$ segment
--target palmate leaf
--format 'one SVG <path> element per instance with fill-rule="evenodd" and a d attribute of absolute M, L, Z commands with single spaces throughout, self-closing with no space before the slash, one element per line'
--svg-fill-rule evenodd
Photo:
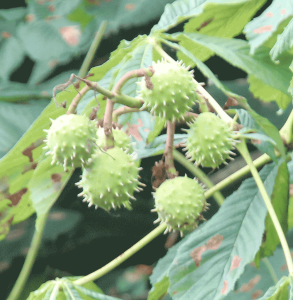
<path fill-rule="evenodd" d="M 291 19 L 291 20 L 287 26 L 285 28 L 282 34 L 279 36 L 278 37 L 277 41 L 274 46 L 271 50 L 270 53 L 273 60 L 276 61 L 279 56 L 284 52 L 286 51 L 290 51 L 293 45 L 293 41 L 292 43 L 293 37 L 293 19 Z"/>
<path fill-rule="evenodd" d="M 262 6 L 265 1 L 260 1 L 256 0 L 250 1 L 244 1 L 206 1 L 202 7 L 202 12 L 190 20 L 184 27 L 184 32 L 189 33 L 198 32 L 212 36 L 216 36 L 230 38 L 240 34 L 247 23 L 252 17 L 258 9 Z M 190 39 L 186 39 L 183 37 L 180 42 L 180 45 L 186 48 L 200 60 L 205 61 L 215 53 L 211 50 L 207 50 L 205 46 L 199 47 L 193 43 Z M 187 66 L 188 65 L 194 66 L 194 62 L 186 57 L 182 52 L 178 52 L 177 55 L 180 60 L 185 58 Z"/>
<path fill-rule="evenodd" d="M 284 234 L 286 234 L 288 229 L 288 216 L 289 194 L 289 173 L 286 161 L 284 161 L 280 163 L 273 190 L 271 197 L 271 201 L 274 209 L 281 225 Z M 276 247 L 280 242 L 279 237 L 276 231 L 273 223 L 270 216 L 268 214 L 265 221 L 265 238 L 255 258 L 255 262 L 258 266 L 261 258 L 266 257 L 272 255 Z"/>
<path fill-rule="evenodd" d="M 101 20 L 106 20 L 108 23 L 108 25 L 105 33 L 114 32 L 124 27 L 127 27 L 139 25 L 140 26 L 144 23 L 146 23 L 153 19 L 158 18 L 162 13 L 166 4 L 175 1 L 173 0 L 162 0 L 158 1 L 154 0 L 138 0 L 134 1 L 124 0 L 118 1 L 102 1 L 98 2 L 84 1 L 83 5 L 86 11 L 90 14 L 94 15 L 96 20 L 96 27 L 98 27 Z"/>
<path fill-rule="evenodd" d="M 249 112 L 243 109 L 237 109 L 236 111 L 238 115 L 241 125 L 243 125 L 243 130 L 250 129 L 254 130 L 257 133 L 266 136 L 265 132 Z M 275 141 L 272 139 L 273 143 L 272 144 L 271 140 L 267 140 L 263 139 L 260 144 L 259 142 L 254 143 L 254 144 L 258 149 L 264 153 L 267 153 L 274 161 L 278 160 L 275 153 L 274 148 L 276 145 Z M 250 137 L 248 136 L 249 138 L 257 139 L 257 137 Z M 240 133 L 242 133 L 242 130 L 240 130 Z M 247 136 L 247 134 L 242 135 Z"/>
<path fill-rule="evenodd" d="M 46 136 L 42 129 L 48 129 L 50 125 L 50 118 L 55 119 L 66 112 L 63 108 L 56 108 L 55 104 L 52 100 L 36 121 L 32 125 L 8 154 L 0 160 L 0 201 L 7 199 L 12 200 L 12 206 L 6 211 L 4 215 L 0 215 L 0 236 L 2 240 L 8 232 L 11 222 L 14 224 L 22 221 L 29 217 L 35 211 L 31 201 L 31 191 L 28 187 L 28 183 L 30 182 L 30 187 L 37 191 L 38 181 L 30 181 L 40 159 L 42 152 L 43 140 Z M 117 50 L 112 53 L 109 61 L 102 65 L 91 69 L 90 72 L 94 74 L 90 79 L 97 81 L 101 80 L 109 70 L 117 65 L 123 59 L 125 55 L 133 50 L 144 37 L 137 37 L 133 42 L 122 41 Z M 42 199 L 42 213 L 46 210 L 45 206 L 50 207 L 53 201 L 48 192 L 53 189 L 57 198 L 58 193 L 56 190 L 57 186 L 61 190 L 67 180 L 66 176 L 61 175 L 59 185 L 54 184 L 51 171 L 48 169 L 47 173 L 42 175 L 42 186 L 46 188 L 46 192 L 49 198 L 46 203 L 46 197 Z M 67 88 L 67 91 L 60 92 L 57 96 L 57 102 L 60 103 L 66 100 L 68 108 L 73 98 L 78 94 L 76 90 L 72 85 Z M 85 107 L 86 112 L 90 113 L 90 107 Z M 39 199 L 32 199 L 37 203 L 41 200 Z M 80 88 L 85 85 L 81 83 Z M 39 194 L 33 193 L 32 196 Z M 56 174 L 59 174 L 59 169 Z"/>
<path fill-rule="evenodd" d="M 276 285 L 270 288 L 269 289 L 265 294 L 263 297 L 259 298 L 259 300 L 274 300 L 285 299 L 291 300 L 292 299 L 290 296 L 290 299 L 288 298 L 289 294 L 289 292 L 288 288 L 290 284 L 290 278 L 285 276 L 281 278 Z"/>
<path fill-rule="evenodd" d="M 58 299 L 81 300 L 118 300 L 120 299 L 104 295 L 101 289 L 93 282 L 89 282 L 80 287 L 73 282 L 81 277 L 79 275 L 75 277 L 68 277 L 58 278 L 55 280 L 48 281 L 40 286 L 38 290 L 31 292 L 27 300 L 34 300 L 51 299 L 49 300 Z"/>
<path fill-rule="evenodd" d="M 220 89 L 223 93 L 229 97 L 231 97 L 237 99 L 245 99 L 244 97 L 236 94 L 232 92 L 220 82 L 220 81 L 215 75 L 209 68 L 208 66 L 195 56 L 192 53 L 182 46 L 172 42 L 165 40 L 163 40 L 164 43 L 173 48 L 178 49 L 187 57 L 191 60 L 193 61 L 193 62 L 202 73 L 204 75 L 208 78 L 212 80 L 216 87 Z M 186 64 L 187 63 L 184 57 L 183 60 Z M 168 35 L 163 35 L 167 38 L 168 38 Z"/>
<path fill-rule="evenodd" d="M 283 277 L 287 275 L 288 271 L 284 254 L 281 248 L 277 248 L 274 253 L 274 255 L 264 260 L 260 260 L 260 264 L 258 269 L 254 263 L 248 264 L 245 268 L 243 273 L 236 283 L 234 291 L 230 292 L 224 300 L 237 300 L 258 299 L 262 296 Z M 278 298 L 281 300 L 289 299 L 287 298 Z"/>
<path fill-rule="evenodd" d="M 208 221 L 186 237 L 178 249 L 170 271 L 169 270 L 170 286 L 169 292 L 173 299 L 194 299 L 194 295 L 197 295 L 197 299 L 214 300 L 223 299 L 234 287 L 236 281 L 243 272 L 245 265 L 252 261 L 261 244 L 262 235 L 264 230 L 264 222 L 267 210 L 263 200 L 253 178 L 244 181 L 239 189 L 226 199 L 218 212 Z M 260 175 L 263 181 L 268 194 L 271 195 L 276 175 L 278 171 L 278 167 L 272 164 L 266 166 L 261 170 Z"/>
<path fill-rule="evenodd" d="M 293 15 L 293 6 L 291 0 L 282 0 L 284 1 L 273 0 L 272 4 L 258 17 L 257 17 L 251 21 L 245 26 L 244 31 L 249 42 L 251 49 L 251 54 L 255 53 L 258 48 L 262 45 L 267 46 L 271 48 L 274 44 L 277 38 L 277 35 L 281 33 Z"/>
<path fill-rule="evenodd" d="M 209 34 L 214 35 L 216 29 L 219 33 L 219 28 L 224 27 L 223 29 L 228 31 L 228 36 L 237 35 L 241 31 L 243 27 L 256 11 L 265 1 L 247 1 L 237 0 L 232 2 L 225 0 L 178 0 L 171 4 L 167 4 L 158 24 L 152 28 L 152 32 L 158 30 L 163 31 L 167 31 L 180 23 L 192 18 L 195 17 L 199 21 L 192 20 L 195 22 L 187 26 L 186 30 L 190 30 L 194 31 L 209 26 L 205 23 L 211 23 L 211 15 L 213 19 L 213 25 L 208 27 Z M 237 26 L 233 25 L 238 18 Z M 229 22 L 231 26 L 227 26 Z M 235 32 L 232 35 L 231 32 Z"/>
<path fill-rule="evenodd" d="M 175 245 L 170 248 L 165 256 L 159 260 L 150 277 L 150 281 L 152 285 L 152 289 L 149 292 L 147 300 L 156 300 L 168 293 L 169 285 L 169 273 L 171 266 L 172 262 L 174 259 L 177 253 L 177 251 L 179 247 L 182 243 L 182 241 Z"/>
<path fill-rule="evenodd" d="M 282 94 L 282 98 L 274 98 L 280 108 L 285 109 L 291 101 L 291 97 L 288 91 L 288 86 L 293 74 L 289 71 L 289 65 L 292 61 L 277 65 L 272 62 L 269 55 L 269 50 L 264 47 L 259 48 L 255 55 L 251 56 L 249 53 L 249 47 L 248 42 L 240 40 L 217 37 L 213 37 L 196 33 L 176 33 L 171 36 L 180 42 L 182 36 L 191 40 L 195 43 L 205 47 L 235 66 L 242 69 L 250 75 L 252 75 L 259 80 L 258 85 L 267 86 L 279 93 L 277 95 Z M 266 93 L 258 94 L 258 95 L 263 101 L 270 100 Z"/>

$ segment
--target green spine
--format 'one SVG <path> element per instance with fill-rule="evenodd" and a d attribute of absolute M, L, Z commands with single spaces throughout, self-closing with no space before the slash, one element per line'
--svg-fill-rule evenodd
<path fill-rule="evenodd" d="M 52 124 L 49 130 L 44 130 L 47 134 L 46 145 L 43 149 L 48 149 L 47 155 L 52 155 L 52 164 L 57 163 L 55 164 L 63 165 L 65 170 L 70 166 L 75 168 L 77 167 L 86 166 L 91 156 L 96 150 L 96 127 L 94 122 L 89 120 L 86 116 L 71 114 L 65 114 L 60 116 L 55 120 L 51 120 Z"/>
<path fill-rule="evenodd" d="M 197 99 L 196 89 L 197 85 L 193 78 L 192 71 L 190 72 L 183 66 L 181 62 L 174 62 L 172 63 L 164 61 L 158 61 L 157 63 L 153 62 L 154 73 L 150 79 L 152 86 L 147 86 L 144 77 L 141 82 L 141 97 L 143 98 L 144 104 L 143 108 L 145 107 L 150 110 L 152 115 L 161 117 L 168 121 L 178 121 L 181 119 L 185 120 L 185 113 L 191 110 Z"/>
<path fill-rule="evenodd" d="M 235 142 L 233 138 L 233 131 L 227 124 L 211 112 L 204 112 L 198 116 L 194 123 L 190 124 L 190 129 L 186 130 L 188 133 L 188 137 L 185 146 L 187 147 L 182 150 L 189 150 L 186 154 L 187 158 L 194 160 L 196 164 L 206 167 L 217 168 L 220 164 L 225 163 L 225 160 L 231 158 L 229 155 L 235 155 L 231 150 L 234 148 Z"/>
<path fill-rule="evenodd" d="M 187 177 L 176 177 L 176 178 L 167 180 L 161 184 L 154 194 L 155 202 L 155 210 L 158 214 L 158 219 L 154 222 L 165 222 L 168 226 L 167 230 L 180 230 L 182 235 L 182 230 L 191 230 L 197 227 L 198 221 L 202 218 L 201 213 L 204 209 L 206 205 L 206 202 L 203 188 L 197 181 Z"/>
<path fill-rule="evenodd" d="M 99 152 L 92 157 L 89 167 L 84 169 L 81 180 L 75 184 L 84 189 L 79 195 L 84 197 L 84 202 L 89 202 L 89 207 L 93 205 L 97 208 L 100 207 L 106 210 L 122 206 L 122 205 L 128 209 L 131 209 L 131 204 L 128 198 L 135 199 L 132 192 L 142 190 L 137 186 L 140 184 L 138 180 L 138 173 L 140 169 L 136 165 L 132 156 L 126 153 L 120 148 L 116 147 L 109 149 L 105 152 Z"/>

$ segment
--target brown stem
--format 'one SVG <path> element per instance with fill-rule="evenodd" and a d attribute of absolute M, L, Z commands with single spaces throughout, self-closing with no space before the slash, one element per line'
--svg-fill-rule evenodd
<path fill-rule="evenodd" d="M 170 122 L 172 121 L 167 121 L 167 137 L 165 150 L 164 154 L 165 160 L 165 166 L 167 174 L 170 179 L 174 178 L 178 176 L 178 173 L 175 168 L 174 164 L 173 151 L 174 145 L 173 147 L 174 139 L 175 127 L 175 123 Z"/>
<path fill-rule="evenodd" d="M 81 99 L 90 89 L 90 87 L 88 86 L 84 86 L 78 93 L 74 98 L 71 103 L 68 109 L 67 114 L 74 114 L 76 110 L 78 104 Z"/>
<path fill-rule="evenodd" d="M 112 115 L 114 104 L 110 99 L 107 99 L 107 102 L 104 117 L 104 126 L 105 140 L 105 144 L 104 149 L 106 152 L 106 150 L 114 147 L 114 137 L 112 133 Z"/>

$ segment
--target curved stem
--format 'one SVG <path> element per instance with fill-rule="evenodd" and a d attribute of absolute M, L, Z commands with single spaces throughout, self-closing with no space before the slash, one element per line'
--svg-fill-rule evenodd
<path fill-rule="evenodd" d="M 206 174 L 199 168 L 198 168 L 193 164 L 186 159 L 186 157 L 177 150 L 173 149 L 173 155 L 176 161 L 177 161 L 188 170 L 203 183 L 210 189 L 215 186 L 214 185 L 210 180 Z M 215 191 L 213 196 L 220 207 L 222 205 L 225 198 L 223 196 L 219 191 Z"/>
<path fill-rule="evenodd" d="M 113 111 L 112 117 L 114 122 L 118 122 L 118 117 L 121 115 L 127 113 L 138 112 L 142 111 L 138 108 L 131 108 L 127 106 L 122 106 L 118 108 Z"/>
<path fill-rule="evenodd" d="M 228 124 L 232 124 L 233 120 L 222 108 L 218 103 L 204 88 L 201 84 L 199 84 L 194 78 L 194 80 L 197 84 L 197 91 L 203 98 L 207 100 L 223 121 L 224 121 Z M 164 58 L 168 61 L 170 62 L 174 62 L 174 60 L 157 44 L 154 40 L 152 43 L 156 51 Z M 169 42 L 163 39 L 160 40 L 160 41 L 177 50 L 180 51 L 179 47 L 177 47 L 177 44 L 173 43 L 169 43 Z"/>
<path fill-rule="evenodd" d="M 86 86 L 83 87 L 74 98 L 71 103 L 68 109 L 67 114 L 74 114 L 76 110 L 77 106 L 79 102 L 82 98 L 90 89 L 90 87 L 86 85 Z"/>
<path fill-rule="evenodd" d="M 84 77 L 87 73 L 90 65 L 97 49 L 101 41 L 107 25 L 107 22 L 103 20 L 97 32 L 84 60 L 78 74 L 79 77 Z"/>
<path fill-rule="evenodd" d="M 214 193 L 224 188 L 246 175 L 250 172 L 250 168 L 247 164 L 246 166 L 240 169 L 223 180 L 217 184 L 215 185 L 206 192 L 206 198 L 207 198 L 211 197 Z M 253 161 L 253 163 L 255 167 L 259 167 L 271 161 L 271 159 L 267 154 L 263 154 L 263 155 Z"/>
<path fill-rule="evenodd" d="M 158 236 L 167 228 L 167 225 L 164 223 L 157 227 L 147 235 L 134 245 L 116 258 L 112 261 L 100 269 L 88 275 L 73 282 L 74 284 L 81 285 L 97 279 L 101 277 L 109 272 L 133 255 Z"/>
<path fill-rule="evenodd" d="M 244 139 L 242 142 L 236 146 L 238 150 L 245 160 L 250 169 L 252 175 L 262 196 L 267 208 L 281 243 L 287 264 L 290 276 L 293 276 L 293 263 L 288 244 L 286 238 L 279 221 L 271 202 L 270 198 L 268 195 L 263 183 L 255 166 L 254 165 Z"/>
<path fill-rule="evenodd" d="M 104 125 L 105 141 L 105 145 L 104 150 L 106 150 L 114 147 L 114 137 L 112 131 L 112 116 L 114 105 L 114 103 L 109 99 L 107 99 L 106 110 L 105 109 L 104 120 Z"/>
<path fill-rule="evenodd" d="M 7 299 L 8 300 L 15 300 L 19 297 L 22 292 L 28 278 L 30 274 L 41 243 L 42 236 L 47 219 L 48 215 L 48 212 L 47 214 L 43 215 L 39 222 L 38 226 L 39 224 L 38 231 L 36 228 L 35 230 L 33 238 L 27 255 L 24 264 L 16 282 L 10 294 Z"/>

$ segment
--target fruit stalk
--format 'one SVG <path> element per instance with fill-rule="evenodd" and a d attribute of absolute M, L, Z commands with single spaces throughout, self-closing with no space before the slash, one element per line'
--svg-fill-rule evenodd
<path fill-rule="evenodd" d="M 123 262 L 129 258 L 162 233 L 166 229 L 167 225 L 164 223 L 157 227 L 138 242 L 135 244 L 130 248 L 106 265 L 92 273 L 88 275 L 73 282 L 73 283 L 78 285 L 82 285 L 95 280 L 101 277 L 109 272 L 118 266 Z"/>
<path fill-rule="evenodd" d="M 206 174 L 199 168 L 186 159 L 186 157 L 177 150 L 173 149 L 173 156 L 175 159 L 177 161 L 188 170 L 203 183 L 210 189 L 214 187 L 214 185 L 210 180 Z M 225 198 L 223 196 L 219 190 L 215 190 L 213 194 L 214 198 L 220 207 L 223 203 Z"/>
<path fill-rule="evenodd" d="M 167 137 L 165 150 L 164 154 L 165 158 L 165 165 L 167 174 L 169 179 L 171 179 L 177 176 L 177 173 L 174 164 L 173 151 L 174 145 L 173 147 L 174 139 L 175 127 L 175 123 L 170 122 L 172 121 L 167 121 Z"/>
<path fill-rule="evenodd" d="M 263 183 L 255 166 L 254 165 L 249 152 L 247 148 L 245 140 L 242 140 L 237 146 L 238 150 L 245 160 L 255 181 L 264 201 L 275 228 L 280 240 L 281 245 L 284 253 L 290 276 L 293 276 L 293 263 L 289 247 L 286 238 L 279 221 L 275 211 L 273 207 L 269 196 L 268 195 Z"/>
<path fill-rule="evenodd" d="M 232 119 L 222 108 L 218 103 L 204 88 L 201 84 L 199 84 L 194 78 L 194 80 L 197 84 L 197 91 L 203 98 L 207 100 L 223 121 L 224 121 L 228 124 L 232 123 Z M 152 43 L 156 51 L 164 58 L 168 61 L 170 62 L 174 62 L 173 58 L 171 58 L 154 40 Z M 172 48 L 176 49 L 176 50 L 180 51 L 180 47 L 175 44 L 176 43 L 171 43 L 164 39 L 160 39 L 160 42 L 164 43 Z"/>
<path fill-rule="evenodd" d="M 79 102 L 82 98 L 90 89 L 91 88 L 87 85 L 83 87 L 74 98 L 71 103 L 68 109 L 67 114 L 74 114 L 76 110 L 77 106 Z"/>

